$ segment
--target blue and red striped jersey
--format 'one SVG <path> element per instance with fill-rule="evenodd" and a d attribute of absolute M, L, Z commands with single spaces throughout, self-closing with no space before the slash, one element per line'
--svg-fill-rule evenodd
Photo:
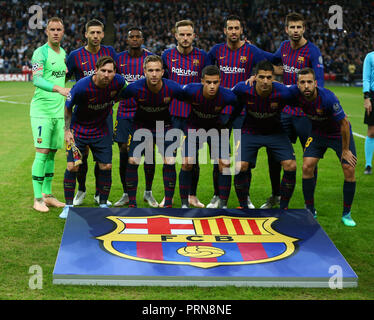
<path fill-rule="evenodd" d="M 144 60 L 148 55 L 152 55 L 153 53 L 147 50 L 143 49 L 140 57 L 132 57 L 129 53 L 129 51 L 124 51 L 118 54 L 116 59 L 117 69 L 117 73 L 118 73 L 125 77 L 126 81 L 130 83 L 145 77 L 143 67 Z M 134 97 L 129 99 L 123 100 L 120 101 L 117 112 L 117 119 L 131 119 L 135 116 L 136 104 Z"/>
<path fill-rule="evenodd" d="M 287 88 L 287 87 L 277 82 L 273 82 L 272 87 L 272 92 L 266 97 L 261 97 L 256 91 L 256 82 L 253 83 L 253 86 L 247 85 L 243 82 L 239 82 L 232 90 L 237 96 L 240 103 L 245 105 L 246 111 L 246 117 L 242 127 L 242 132 L 250 134 L 259 134 L 263 135 L 274 134 L 283 132 L 280 120 L 280 113 L 287 102 L 291 100 L 292 96 L 291 92 Z"/>
<path fill-rule="evenodd" d="M 220 115 L 225 106 L 230 105 L 237 105 L 237 96 L 230 90 L 221 86 L 219 88 L 216 96 L 212 99 L 208 99 L 203 96 L 203 85 L 200 83 L 192 83 L 194 84 L 189 84 L 183 87 L 184 97 L 191 105 L 191 111 L 188 120 L 188 127 L 199 128 L 218 128 L 222 125 L 220 122 Z"/>
<path fill-rule="evenodd" d="M 83 47 L 79 48 L 75 50 L 70 53 L 67 59 L 67 66 L 68 70 L 67 79 L 74 75 L 76 82 L 84 77 L 89 76 L 94 74 L 95 66 L 98 59 L 103 56 L 111 56 L 116 61 L 116 53 L 113 47 L 109 46 L 101 45 L 99 51 L 95 54 L 93 54 L 87 50 Z"/>
<path fill-rule="evenodd" d="M 162 55 L 163 65 L 164 63 L 165 73 L 164 77 L 172 80 L 182 85 L 185 85 L 191 83 L 200 83 L 202 71 L 206 65 L 210 65 L 208 54 L 201 49 L 195 48 L 187 55 L 180 53 L 176 47 L 164 51 Z M 186 102 L 173 99 L 170 108 L 171 115 L 185 118 L 189 115 L 191 108 L 190 104 L 186 103 Z"/>
<path fill-rule="evenodd" d="M 257 63 L 265 59 L 263 51 L 255 46 L 245 42 L 244 45 L 236 50 L 231 50 L 226 43 L 218 44 L 212 47 L 208 54 L 212 64 L 215 64 L 219 67 L 221 76 L 221 84 L 223 87 L 231 89 L 239 82 L 247 80 L 252 74 L 253 69 Z M 232 106 L 226 106 L 222 113 L 232 113 Z"/>
<path fill-rule="evenodd" d="M 295 98 L 294 103 L 290 103 L 291 105 L 295 104 L 301 107 L 307 117 L 311 120 L 312 126 L 312 134 L 333 139 L 341 139 L 340 121 L 344 119 L 346 115 L 336 95 L 331 91 L 325 88 L 318 87 L 316 88 L 318 93 L 316 99 L 313 101 L 308 101 L 300 92 L 296 85 L 293 85 L 288 88 L 292 93 Z"/>
<path fill-rule="evenodd" d="M 137 107 L 134 118 L 135 129 L 141 128 L 154 129 L 156 128 L 156 121 L 163 121 L 165 126 L 171 126 L 171 118 L 169 109 L 172 99 L 182 99 L 183 95 L 183 87 L 174 81 L 167 79 L 162 79 L 163 84 L 159 92 L 155 93 L 148 88 L 146 78 L 143 78 L 128 85 L 126 89 L 121 92 L 120 99 L 125 99 L 134 98 L 136 102 Z"/>
<path fill-rule="evenodd" d="M 297 83 L 297 74 L 302 68 L 309 67 L 313 69 L 315 73 L 318 86 L 323 88 L 324 84 L 324 74 L 323 59 L 320 50 L 312 43 L 308 41 L 305 45 L 297 49 L 292 49 L 290 40 L 282 42 L 278 50 L 274 53 L 272 62 L 282 62 L 283 66 L 283 83 L 286 85 L 293 85 Z M 286 106 L 283 111 L 291 115 L 300 116 L 304 115 L 303 111 L 298 107 L 294 107 Z"/>
<path fill-rule="evenodd" d="M 106 88 L 100 88 L 95 85 L 93 81 L 93 76 L 84 77 L 75 84 L 68 95 L 65 105 L 67 109 L 72 109 L 72 119 L 70 128 L 73 130 L 75 136 L 82 138 L 98 138 L 108 135 L 109 131 L 106 119 L 112 110 L 113 105 L 117 102 L 120 91 L 125 88 L 127 84 L 125 79 L 120 75 L 116 74 L 111 83 Z"/>

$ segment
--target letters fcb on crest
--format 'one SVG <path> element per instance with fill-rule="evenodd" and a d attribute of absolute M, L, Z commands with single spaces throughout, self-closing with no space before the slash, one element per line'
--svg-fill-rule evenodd
<path fill-rule="evenodd" d="M 257 218 L 222 216 L 199 218 L 186 218 L 157 215 L 159 216 L 133 217 L 108 216 L 107 218 L 115 223 L 116 228 L 110 233 L 97 237 L 97 239 L 103 241 L 103 247 L 112 254 L 124 258 L 152 263 L 188 265 L 203 268 L 209 268 L 228 265 L 238 265 L 260 263 L 284 259 L 292 254 L 295 250 L 295 242 L 299 240 L 279 233 L 272 228 L 272 223 L 278 219 L 273 217 Z"/>

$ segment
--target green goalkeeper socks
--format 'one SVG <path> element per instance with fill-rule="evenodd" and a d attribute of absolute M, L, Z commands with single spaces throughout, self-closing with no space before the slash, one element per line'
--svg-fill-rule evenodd
<path fill-rule="evenodd" d="M 38 198 L 42 198 L 42 189 L 45 173 L 45 165 L 48 155 L 49 154 L 45 154 L 37 152 L 36 152 L 34 161 L 32 167 L 32 181 L 34 193 L 34 197 L 38 199 Z"/>
<path fill-rule="evenodd" d="M 54 173 L 55 162 L 54 160 L 56 152 L 49 152 L 49 153 L 45 162 L 45 164 L 44 179 L 42 187 L 42 192 L 48 195 L 53 193 L 52 192 L 52 181 Z"/>

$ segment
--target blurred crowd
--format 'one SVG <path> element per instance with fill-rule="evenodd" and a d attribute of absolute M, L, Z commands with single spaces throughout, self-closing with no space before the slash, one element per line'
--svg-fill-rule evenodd
<path fill-rule="evenodd" d="M 43 30 L 29 28 L 29 20 L 32 14 L 27 11 L 32 4 L 40 5 L 44 11 L 42 24 L 44 29 L 47 18 L 55 15 L 63 18 L 65 26 L 65 35 L 62 46 L 68 52 L 85 44 L 84 25 L 89 19 L 96 18 L 102 21 L 106 26 L 106 39 L 119 52 L 126 49 L 125 41 L 127 30 L 130 26 L 141 26 L 145 37 L 145 47 L 159 55 L 167 48 L 175 46 L 173 27 L 176 21 L 190 18 L 195 24 L 195 30 L 197 37 L 195 45 L 207 51 L 215 44 L 226 41 L 223 31 L 224 20 L 230 14 L 239 15 L 244 23 L 244 36 L 255 45 L 265 50 L 274 52 L 287 37 L 284 31 L 284 17 L 291 11 L 301 12 L 307 19 L 307 26 L 305 37 L 319 47 L 324 58 L 324 64 L 327 77 L 335 75 L 341 80 L 347 82 L 361 74 L 363 60 L 368 52 L 373 51 L 374 38 L 370 22 L 374 20 L 374 3 L 365 1 L 340 1 L 343 11 L 343 29 L 333 30 L 329 28 L 329 8 L 334 2 L 319 0 L 279 1 L 209 0 L 202 1 L 196 0 L 185 1 L 175 0 L 150 0 L 146 1 L 118 0 L 100 2 L 90 1 L 63 1 L 38 2 L 14 0 L 0 1 L 0 72 L 19 72 L 23 65 L 27 65 L 35 48 L 43 44 L 46 40 Z"/>

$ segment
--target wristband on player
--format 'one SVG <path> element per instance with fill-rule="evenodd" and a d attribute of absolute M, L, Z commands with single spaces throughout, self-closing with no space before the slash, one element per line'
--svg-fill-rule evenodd
<path fill-rule="evenodd" d="M 364 99 L 366 99 L 371 98 L 370 93 L 371 92 L 364 92 Z"/>

